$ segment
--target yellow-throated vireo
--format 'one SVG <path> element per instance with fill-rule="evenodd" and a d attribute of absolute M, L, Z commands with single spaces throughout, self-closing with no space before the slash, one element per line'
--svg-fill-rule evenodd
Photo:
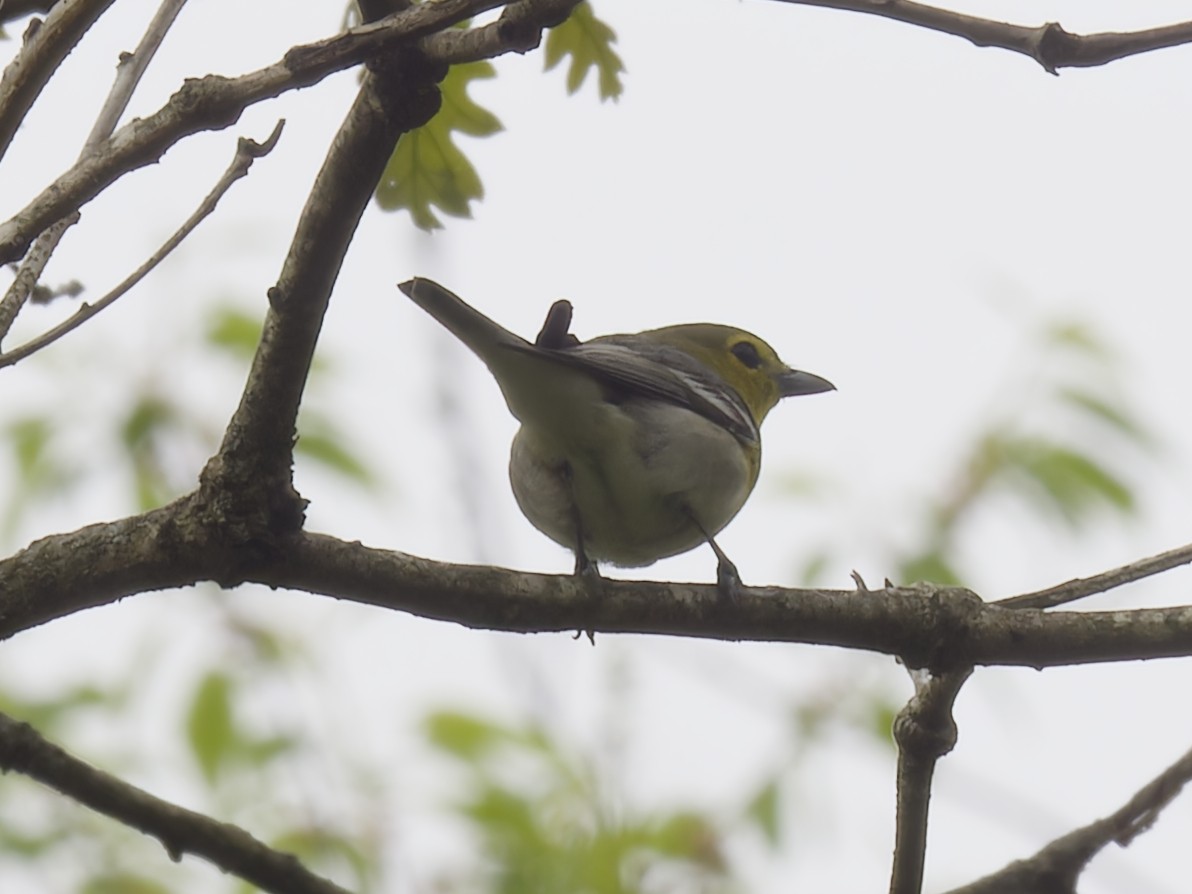
<path fill-rule="evenodd" d="M 670 326 L 635 334 L 602 336 L 582 343 L 569 332 L 572 308 L 566 300 L 554 303 L 534 344 L 513 334 L 431 279 L 413 278 L 398 287 L 465 344 L 489 367 L 520 427 L 512 443 L 510 469 L 512 489 L 521 511 L 540 532 L 576 553 L 576 573 L 595 573 L 597 560 L 623 566 L 644 566 L 707 542 L 717 555 L 719 588 L 730 596 L 740 584 L 736 569 L 713 539 L 740 510 L 757 481 L 761 458 L 760 423 L 781 398 L 834 390 L 827 379 L 787 367 L 765 341 L 739 328 L 703 323 Z"/>

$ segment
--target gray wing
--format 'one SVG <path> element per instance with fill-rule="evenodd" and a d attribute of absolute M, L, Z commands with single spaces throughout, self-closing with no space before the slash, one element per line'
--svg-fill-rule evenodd
<path fill-rule="evenodd" d="M 759 437 L 757 426 L 744 402 L 713 372 L 686 353 L 670 346 L 635 341 L 635 336 L 608 336 L 565 348 L 551 349 L 530 345 L 510 345 L 511 349 L 530 352 L 563 365 L 583 370 L 605 386 L 608 401 L 618 403 L 637 397 L 661 400 L 688 409 L 722 426 L 744 443 L 755 443 Z"/>

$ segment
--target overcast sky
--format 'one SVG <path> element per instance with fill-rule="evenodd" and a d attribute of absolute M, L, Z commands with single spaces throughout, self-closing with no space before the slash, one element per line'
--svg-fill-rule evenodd
<path fill-rule="evenodd" d="M 1038 399 L 1032 340 L 1048 319 L 1075 318 L 1092 324 L 1122 357 L 1113 382 L 1160 438 L 1159 455 L 1127 466 L 1142 508 L 1136 525 L 1103 524 L 1080 536 L 1030 522 L 1011 503 L 973 522 L 961 546 L 977 590 L 991 599 L 1089 574 L 1188 542 L 1192 528 L 1192 415 L 1189 411 L 1192 46 L 1050 77 L 1028 58 L 880 19 L 762 0 L 599 0 L 629 72 L 620 102 L 599 104 L 592 82 L 571 99 L 537 53 L 498 60 L 499 78 L 472 88 L 507 128 L 493 139 L 463 141 L 488 190 L 474 216 L 430 237 L 413 232 L 406 214 L 367 213 L 331 304 L 321 348 L 333 367 L 310 395 L 382 474 L 380 498 L 300 463 L 297 477 L 314 529 L 435 558 L 561 573 L 573 560 L 521 519 L 504 478 L 513 423 L 485 369 L 393 287 L 413 274 L 434 277 L 512 329 L 532 336 L 552 299 L 569 297 L 580 337 L 702 319 L 733 324 L 761 333 L 789 363 L 831 378 L 839 392 L 783 403 L 766 422 L 764 473 L 752 503 L 718 540 L 750 583 L 790 583 L 812 547 L 834 546 L 828 585 L 847 588 L 853 567 L 876 585 L 890 572 L 888 545 L 916 542 L 923 499 L 943 492 L 956 456 L 986 421 Z M 902 698 L 910 684 L 892 659 L 811 648 L 599 636 L 596 649 L 566 637 L 486 634 L 308 597 L 254 594 L 262 616 L 327 643 L 328 678 L 342 698 L 276 707 L 321 725 L 360 726 L 358 748 L 373 755 L 415 756 L 410 733 L 424 709 L 445 703 L 548 717 L 581 747 L 597 747 L 609 714 L 609 677 L 627 668 L 634 685 L 620 721 L 630 733 L 625 779 L 638 804 L 724 804 L 782 760 L 789 743 L 784 705 L 860 678 Z M 288 119 L 281 143 L 224 202 L 218 213 L 137 291 L 42 358 L 5 372 L 0 420 L 50 400 L 73 407 L 80 450 L 134 382 L 180 390 L 215 433 L 235 402 L 242 371 L 203 359 L 198 333 L 212 304 L 228 300 L 261 312 L 313 174 L 357 84 L 350 72 L 248 111 L 234 128 L 183 145 L 93 203 L 54 260 L 50 280 L 80 277 L 97 297 L 140 262 L 191 210 L 230 160 L 236 135 L 264 139 L 279 116 Z M 1115 808 L 1192 743 L 1188 660 L 1064 671 L 978 671 L 959 701 L 960 745 L 940 766 L 928 860 L 929 889 L 965 882 Z M 793 791 L 789 855 L 777 862 L 743 849 L 754 891 L 881 891 L 892 841 L 893 757 L 860 735 L 841 733 L 811 756 Z M 131 114 L 151 113 L 187 76 L 239 73 L 274 61 L 293 43 L 334 33 L 343 10 L 310 0 L 208 1 L 188 7 L 149 73 Z M 76 156 L 120 50 L 131 49 L 153 3 L 121 0 L 63 70 L 0 169 L 0 214 L 6 217 Z M 77 645 L 155 628 L 178 638 L 173 680 L 209 647 L 200 593 L 136 598 L 17 637 L 0 655 L 4 673 L 81 679 L 112 672 L 112 655 Z M 1192 799 L 1184 798 L 1128 850 L 1099 858 L 1082 892 L 1185 891 Z M 1186 3 L 1074 2 L 966 3 L 963 8 L 1028 24 L 1057 19 L 1071 31 L 1123 30 L 1179 20 Z M 34 517 L 19 540 L 126 513 L 126 482 L 106 480 Z M 1172 604 L 1189 600 L 1186 570 L 1088 606 Z M 714 557 L 700 550 L 626 576 L 712 581 Z M 803 475 L 824 483 L 824 499 L 800 501 L 783 483 Z M 454 846 L 446 834 L 404 828 L 434 855 Z M 443 393 L 462 397 L 461 418 L 447 426 L 436 408 Z M 19 330 L 28 334 L 65 308 L 27 313 Z M 178 456 L 180 475 L 197 474 L 202 454 Z M 381 702 L 395 706 L 380 719 L 352 709 Z M 66 382 L 72 356 L 95 372 Z M 404 767 L 398 784 L 435 790 Z"/>

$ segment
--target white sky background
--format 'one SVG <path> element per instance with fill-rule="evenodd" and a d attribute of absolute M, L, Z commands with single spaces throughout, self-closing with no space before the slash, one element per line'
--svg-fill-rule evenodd
<path fill-rule="evenodd" d="M 327 316 L 321 350 L 335 367 L 309 398 L 341 421 L 345 438 L 381 469 L 386 491 L 377 500 L 307 465 L 297 470 L 312 529 L 431 557 L 561 573 L 573 561 L 520 518 L 504 478 L 512 422 L 484 368 L 393 288 L 411 275 L 433 276 L 514 330 L 532 336 L 553 298 L 571 298 L 580 337 L 698 319 L 728 322 L 762 333 L 790 363 L 832 378 L 839 393 L 784 403 L 766 423 L 766 466 L 754 500 L 719 539 L 748 583 L 789 583 L 808 548 L 831 541 L 840 557 L 831 585 L 845 587 L 854 566 L 876 585 L 890 570 L 882 545 L 915 541 L 920 520 L 909 510 L 945 487 L 944 472 L 981 423 L 1041 321 L 1065 314 L 1093 322 L 1124 355 L 1122 390 L 1163 438 L 1162 464 L 1133 469 L 1143 508 L 1138 526 L 1102 525 L 1085 538 L 1027 523 L 1013 509 L 973 524 L 964 545 L 979 590 L 990 599 L 1092 573 L 1189 541 L 1192 423 L 1189 406 L 1192 46 L 1051 77 L 1027 58 L 876 18 L 768 1 L 598 2 L 629 71 L 620 103 L 599 105 L 593 84 L 567 99 L 561 73 L 541 74 L 541 54 L 498 60 L 499 77 L 472 90 L 507 126 L 496 138 L 463 143 L 488 188 L 473 217 L 429 238 L 412 232 L 407 215 L 367 213 Z M 599 748 L 612 711 L 628 737 L 624 779 L 637 804 L 725 805 L 784 758 L 787 700 L 862 676 L 905 694 L 910 683 L 891 659 L 821 649 L 601 636 L 595 649 L 567 637 L 488 634 L 310 597 L 245 591 L 265 619 L 326 647 L 328 693 L 301 691 L 268 708 L 280 725 L 347 734 L 357 749 L 393 763 L 402 878 L 423 877 L 454 841 L 424 816 L 439 791 L 412 731 L 425 709 L 446 704 L 548 718 L 583 748 Z M 224 298 L 261 311 L 312 177 L 357 83 L 350 72 L 250 110 L 233 129 L 189 141 L 89 206 L 51 265 L 50 281 L 79 276 L 95 298 L 131 270 L 187 215 L 229 162 L 237 134 L 263 139 L 279 116 L 288 120 L 280 145 L 146 284 L 38 360 L 4 372 L 0 420 L 54 400 L 79 418 L 73 449 L 83 453 L 136 382 L 184 392 L 216 432 L 236 400 L 242 372 L 203 359 L 199 333 L 206 311 Z M 1062 670 L 977 672 L 959 701 L 960 745 L 939 768 L 928 867 L 929 890 L 968 881 L 1113 808 L 1192 744 L 1187 661 Z M 892 842 L 893 758 L 857 734 L 839 733 L 796 778 L 788 855 L 777 863 L 744 848 L 755 892 L 883 890 Z M 128 643 L 151 628 L 171 649 L 159 673 L 162 698 L 218 640 L 204 591 L 142 597 L 55 623 L 4 644 L 0 669 L 10 680 L 85 679 L 112 673 Z M 137 96 L 133 115 L 150 113 L 188 76 L 239 73 L 274 61 L 293 43 L 332 34 L 343 10 L 337 3 L 206 1 L 186 9 Z M 154 4 L 121 0 L 65 68 L 0 169 L 0 215 L 6 217 L 72 161 L 107 89 L 116 53 L 135 44 Z M 1192 799 L 1184 798 L 1130 849 L 1099 858 L 1083 892 L 1185 891 Z M 1127 30 L 1186 18 L 1186 3 L 1074 2 L 966 3 L 965 9 L 1027 24 L 1056 19 L 1071 31 Z M 108 478 L 34 517 L 20 541 L 126 513 L 128 483 Z M 473 497 L 486 524 L 480 544 L 470 530 L 433 389 L 462 394 Z M 1183 571 L 1088 606 L 1186 603 L 1189 577 Z M 700 549 L 633 575 L 711 581 L 715 559 Z M 792 500 L 781 482 L 799 472 L 832 482 L 831 498 L 808 507 Z M 152 717 L 137 734 L 176 750 L 177 721 Z M 186 799 L 187 783 L 146 771 L 156 793 Z M 17 330 L 28 335 L 67 308 L 26 313 Z M 607 692 L 618 673 L 633 681 L 624 707 Z M 183 481 L 203 462 L 199 454 L 177 458 Z"/>

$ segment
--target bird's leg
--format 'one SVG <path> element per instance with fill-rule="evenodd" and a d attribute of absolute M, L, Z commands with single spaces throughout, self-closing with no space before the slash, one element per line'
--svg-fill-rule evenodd
<path fill-rule="evenodd" d="M 573 480 L 573 474 L 570 465 L 564 461 L 561 467 L 560 472 L 571 494 L 571 505 L 575 535 L 575 543 L 574 547 L 575 557 L 575 576 L 590 582 L 599 582 L 601 578 L 596 562 L 588 557 L 584 548 L 583 521 L 574 495 Z M 588 628 L 576 631 L 576 640 L 582 634 L 586 635 L 593 647 L 595 643 L 594 629 Z"/>
<path fill-rule="evenodd" d="M 588 557 L 584 548 L 584 525 L 574 493 L 573 478 L 573 473 L 569 464 L 565 462 L 560 466 L 560 474 L 566 484 L 571 497 L 570 501 L 575 535 L 574 547 L 575 559 L 575 566 L 574 575 L 599 579 L 600 575 L 596 562 Z"/>
<path fill-rule="evenodd" d="M 700 531 L 718 559 L 717 576 L 717 586 L 720 596 L 730 602 L 736 602 L 741 593 L 743 585 L 736 567 L 695 516 L 688 507 L 687 514 L 691 521 Z"/>

